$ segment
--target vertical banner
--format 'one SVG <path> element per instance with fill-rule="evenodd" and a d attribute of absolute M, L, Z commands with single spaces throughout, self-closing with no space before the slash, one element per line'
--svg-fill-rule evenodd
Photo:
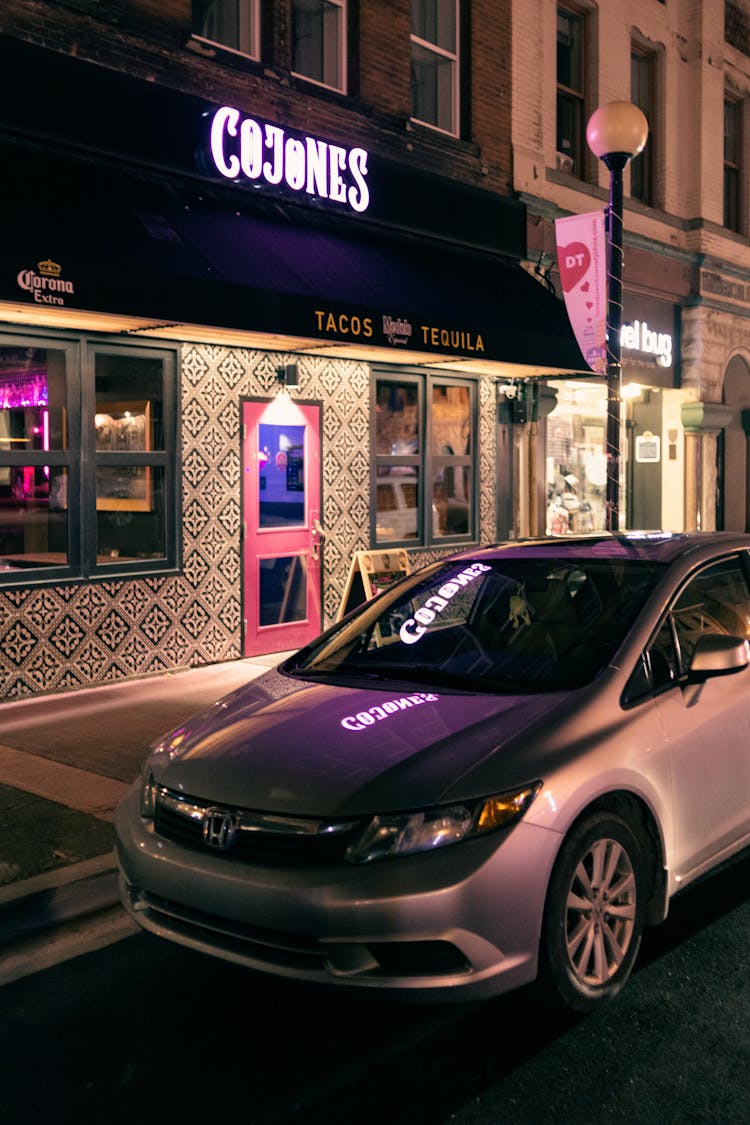
<path fill-rule="evenodd" d="M 584 358 L 591 369 L 602 376 L 606 371 L 607 288 L 606 283 L 606 245 L 604 212 L 599 211 L 555 219 L 556 238 L 559 270 L 568 317 Z"/>

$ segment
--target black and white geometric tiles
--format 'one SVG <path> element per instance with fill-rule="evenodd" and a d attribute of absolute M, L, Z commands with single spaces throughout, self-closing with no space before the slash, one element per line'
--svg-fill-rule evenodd
<path fill-rule="evenodd" d="M 353 552 L 369 547 L 370 461 L 370 368 L 363 362 L 186 343 L 181 348 L 182 572 L 178 575 L 0 591 L 0 699 L 14 699 L 239 658 L 242 652 L 241 562 L 241 459 L 240 402 L 243 397 L 271 398 L 278 390 L 276 368 L 291 361 L 298 365 L 300 385 L 293 397 L 323 403 L 322 450 L 324 548 L 323 605 L 325 625 L 335 620 L 343 596 Z M 482 542 L 492 541 L 495 529 L 495 411 L 493 382 L 480 380 L 480 521 Z M 440 552 L 412 552 L 413 568 Z"/>

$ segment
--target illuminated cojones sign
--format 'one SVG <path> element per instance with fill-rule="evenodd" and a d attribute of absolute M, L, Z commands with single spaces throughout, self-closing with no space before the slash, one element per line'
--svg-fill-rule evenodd
<path fill-rule="evenodd" d="M 291 190 L 346 206 L 357 212 L 365 212 L 371 199 L 367 182 L 368 152 L 361 148 L 346 148 L 308 136 L 299 137 L 290 135 L 282 127 L 244 116 L 235 108 L 224 106 L 217 110 L 212 117 L 210 131 L 210 151 L 214 166 L 221 175 L 232 180 L 244 179 L 273 186 L 285 186 Z"/>

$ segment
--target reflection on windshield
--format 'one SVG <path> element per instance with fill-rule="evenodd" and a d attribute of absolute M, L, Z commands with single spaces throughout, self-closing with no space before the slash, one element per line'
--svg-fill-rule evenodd
<path fill-rule="evenodd" d="M 342 676 L 365 677 L 376 686 L 395 680 L 457 690 L 500 692 L 551 692 L 579 687 L 593 679 L 610 661 L 659 576 L 662 566 L 631 559 L 511 558 L 435 563 L 363 607 L 354 617 L 331 630 L 301 654 L 290 670 L 305 676 L 316 675 L 330 679 Z"/>
<path fill-rule="evenodd" d="M 436 594 L 431 595 L 422 606 L 415 610 L 414 615 L 401 625 L 399 635 L 402 642 L 409 645 L 417 643 L 425 634 L 428 628 L 443 611 L 449 609 L 451 600 L 457 594 L 469 583 L 488 571 L 492 568 L 480 562 L 476 562 L 460 571 L 441 586 Z"/>

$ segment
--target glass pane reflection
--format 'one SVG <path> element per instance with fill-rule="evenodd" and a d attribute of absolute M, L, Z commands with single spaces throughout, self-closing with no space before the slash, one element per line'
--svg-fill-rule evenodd
<path fill-rule="evenodd" d="M 260 601 L 259 622 L 261 627 L 306 620 L 307 588 L 307 575 L 306 560 L 303 556 L 293 555 L 259 560 L 259 587 Z"/>
<path fill-rule="evenodd" d="M 67 469 L 27 465 L 0 468 L 0 569 L 9 570 L 66 565 L 68 557 Z"/>
<path fill-rule="evenodd" d="M 166 556 L 166 522 L 164 480 L 164 469 L 152 466 L 113 466 L 97 468 L 97 561 L 100 565 L 125 560 L 160 559 Z"/>
<path fill-rule="evenodd" d="M 418 528 L 419 500 L 419 472 L 406 466 L 378 467 L 376 479 L 376 539 L 378 543 L 417 538 Z"/>
<path fill-rule="evenodd" d="M 437 472 L 433 484 L 433 533 L 437 536 L 466 535 L 469 531 L 469 515 L 471 508 L 471 467 L 464 465 L 446 465 Z"/>
<path fill-rule="evenodd" d="M 305 498 L 304 425 L 260 424 L 258 460 L 259 468 L 259 512 L 258 523 L 260 528 L 303 526 L 305 522 Z"/>

